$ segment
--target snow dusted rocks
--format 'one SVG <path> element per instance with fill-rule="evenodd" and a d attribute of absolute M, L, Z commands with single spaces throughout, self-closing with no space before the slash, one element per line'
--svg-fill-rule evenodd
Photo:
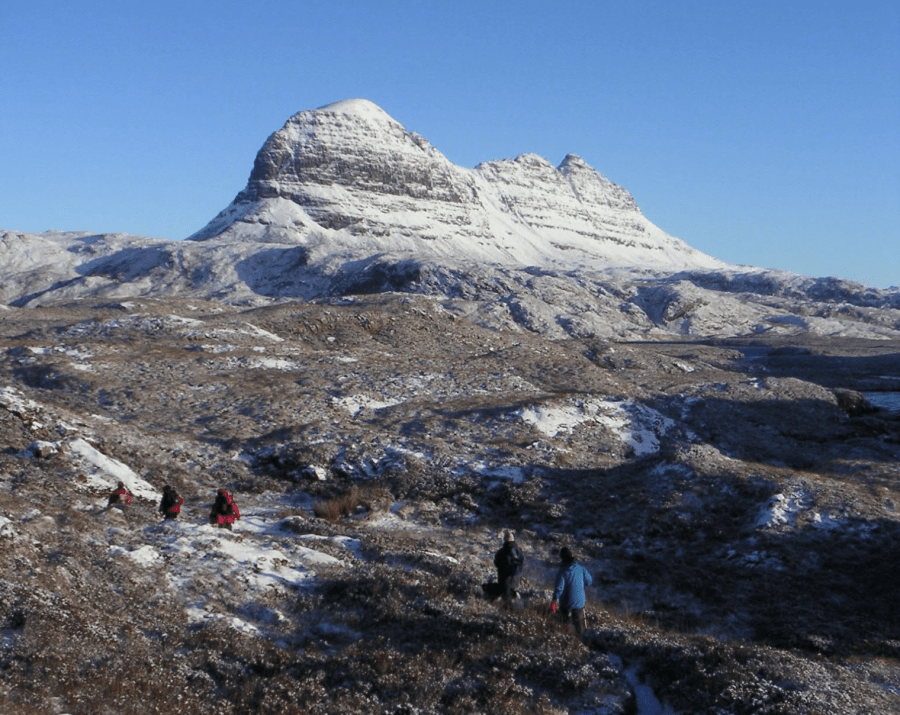
<path fill-rule="evenodd" d="M 510 320 L 512 312 L 540 327 L 554 316 L 520 297 L 506 305 L 393 293 L 244 307 L 186 297 L 87 300 L 6 311 L 0 324 L 0 532 L 0 712 L 19 712 L 23 692 L 43 712 L 129 712 L 119 695 L 160 713 L 256 712 L 337 713 L 406 712 L 413 701 L 422 715 L 446 712 L 451 701 L 460 712 L 630 712 L 632 698 L 652 686 L 658 706 L 703 715 L 725 712 L 810 713 L 894 712 L 900 687 L 895 550 L 900 542 L 897 417 L 839 397 L 896 382 L 898 346 L 892 341 L 755 336 L 717 340 L 612 341 L 595 337 L 558 339 Z M 588 595 L 588 638 L 584 648 L 545 617 L 561 545 L 573 546 L 596 580 Z M 508 612 L 482 597 L 504 529 L 514 529 L 528 556 L 519 606 Z M 234 492 L 243 516 L 232 531 L 214 528 L 206 520 L 214 493 L 221 486 Z M 174 485 L 186 501 L 177 522 L 162 522 L 156 508 L 164 484 Z M 126 510 L 105 509 L 109 492 L 120 479 L 135 497 Z M 533 276 L 536 295 L 548 294 L 547 276 Z M 152 699 L 133 700 L 133 687 L 152 688 Z"/>

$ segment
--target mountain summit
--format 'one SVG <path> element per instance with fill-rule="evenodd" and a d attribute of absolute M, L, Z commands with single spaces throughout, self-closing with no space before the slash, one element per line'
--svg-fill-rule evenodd
<path fill-rule="evenodd" d="M 301 244 L 314 248 L 317 255 L 338 253 L 381 254 L 516 266 L 599 269 L 621 267 L 670 271 L 723 268 L 724 264 L 662 231 L 643 216 L 631 195 L 571 153 L 557 167 L 535 154 L 524 154 L 513 160 L 489 161 L 470 170 L 453 164 L 423 137 L 406 129 L 370 100 L 353 99 L 296 114 L 268 139 L 258 153 L 247 186 L 230 205 L 190 239 L 200 241 L 212 239 Z"/>

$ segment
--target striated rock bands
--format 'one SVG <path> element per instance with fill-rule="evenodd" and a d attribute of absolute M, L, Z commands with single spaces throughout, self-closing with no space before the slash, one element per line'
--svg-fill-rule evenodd
<path fill-rule="evenodd" d="M 568 155 L 557 169 L 537 155 L 525 154 L 514 160 L 485 162 L 472 171 L 455 165 L 422 137 L 406 129 L 369 101 L 351 100 L 296 114 L 266 141 L 257 157 L 247 186 L 232 204 L 192 239 L 207 240 L 216 237 L 245 240 L 272 239 L 275 234 L 282 241 L 305 242 L 325 231 L 375 239 L 365 250 L 396 251 L 464 260 L 486 260 L 503 265 L 556 265 L 568 267 L 651 266 L 659 269 L 710 268 L 724 265 L 661 231 L 643 216 L 630 194 L 598 173 L 577 156 Z M 328 236 L 333 243 L 343 244 L 341 236 Z M 290 202 L 291 206 L 277 206 L 278 201 Z M 440 238 L 440 247 L 427 243 Z"/>

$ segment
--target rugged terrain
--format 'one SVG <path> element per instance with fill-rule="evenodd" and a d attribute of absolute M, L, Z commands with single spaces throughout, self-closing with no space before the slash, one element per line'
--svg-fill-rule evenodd
<path fill-rule="evenodd" d="M 900 713 L 900 624 L 897 613 L 900 425 L 896 412 L 874 408 L 860 393 L 896 389 L 900 378 L 898 341 L 775 335 L 635 341 L 546 336 L 517 325 L 486 325 L 471 301 L 389 293 L 242 308 L 192 299 L 57 302 L 0 312 L 0 560 L 0 713 L 653 713 Z M 588 636 L 581 644 L 546 612 L 559 549 L 570 545 L 596 578 L 588 596 Z M 514 529 L 529 559 L 521 598 L 510 611 L 484 598 L 481 585 L 493 576 L 492 558 L 504 529 Z M 217 487 L 232 489 L 244 515 L 231 533 L 207 526 L 206 515 Z M 163 484 L 175 485 L 187 502 L 179 522 L 162 523 L 156 510 Z M 107 495 L 121 478 L 136 497 L 126 512 L 104 509 Z"/>
<path fill-rule="evenodd" d="M 900 625 L 898 621 L 900 293 L 839 280 L 727 265 L 660 230 L 642 215 L 631 195 L 571 154 L 556 167 L 532 153 L 464 170 L 368 101 L 352 100 L 297 114 L 264 142 L 246 185 L 227 208 L 186 242 L 78 232 L 0 234 L 0 714 L 385 713 L 804 715 L 900 712 Z M 582 643 L 547 611 L 560 547 L 569 545 L 596 578 L 588 596 L 588 634 Z M 528 558 L 521 596 L 509 609 L 484 597 L 504 531 L 513 529 Z M 208 508 L 220 486 L 234 493 L 243 515 L 232 532 L 208 525 Z M 166 483 L 186 498 L 180 520 L 162 523 L 157 507 Z M 105 505 L 118 480 L 135 496 L 125 511 Z"/>

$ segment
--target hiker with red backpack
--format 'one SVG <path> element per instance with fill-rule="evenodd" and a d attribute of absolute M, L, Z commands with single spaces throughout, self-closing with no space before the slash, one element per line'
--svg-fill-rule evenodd
<path fill-rule="evenodd" d="M 163 492 L 158 511 L 164 515 L 165 520 L 176 520 L 181 510 L 184 500 L 173 487 L 166 485 L 163 488 Z"/>
<path fill-rule="evenodd" d="M 114 506 L 122 508 L 131 504 L 131 496 L 125 486 L 123 481 L 119 481 L 116 489 L 109 495 L 107 508 Z"/>
<path fill-rule="evenodd" d="M 216 498 L 210 512 L 209 521 L 211 525 L 231 530 L 235 521 L 241 518 L 238 507 L 233 498 L 226 490 L 220 488 L 217 492 Z"/>

